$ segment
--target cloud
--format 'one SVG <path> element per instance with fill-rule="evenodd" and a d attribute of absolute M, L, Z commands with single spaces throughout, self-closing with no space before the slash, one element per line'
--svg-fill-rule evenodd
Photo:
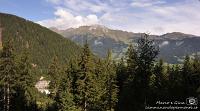
<path fill-rule="evenodd" d="M 147 7 L 155 5 L 163 4 L 167 2 L 159 0 L 158 0 L 134 0 L 131 4 L 132 7 Z"/>
<path fill-rule="evenodd" d="M 169 44 L 169 41 L 165 41 L 163 42 L 158 46 L 161 47 L 165 46 Z"/>
<path fill-rule="evenodd" d="M 95 45 L 103 45 L 103 42 L 96 40 L 94 42 Z"/>
<path fill-rule="evenodd" d="M 199 28 L 200 30 L 200 17 L 199 13 L 200 7 L 200 2 L 193 0 L 185 0 L 185 1 L 173 3 L 168 3 L 162 2 L 162 4 L 155 4 L 153 5 L 152 3 L 146 7 L 141 8 L 130 6 L 133 7 L 131 11 L 127 10 L 122 12 L 116 13 L 107 13 L 102 17 L 105 24 L 108 24 L 114 28 L 121 29 L 128 31 L 137 32 L 149 32 L 152 34 L 162 34 L 170 32 L 181 32 L 191 34 L 200 35 Z M 145 0 L 148 1 L 150 0 Z"/>
<path fill-rule="evenodd" d="M 197 0 L 178 0 L 174 1 L 162 0 L 121 0 L 123 1 L 115 0 L 94 0 L 96 1 L 90 0 L 46 0 L 49 2 L 53 3 L 55 8 L 55 13 L 54 11 L 55 18 L 50 18 L 46 20 L 42 20 L 38 22 L 43 25 L 49 27 L 53 26 L 62 29 L 66 29 L 72 27 L 77 27 L 82 25 L 86 25 L 99 24 L 107 26 L 111 28 L 134 32 L 149 32 L 152 34 L 161 34 L 171 32 L 182 32 L 184 33 L 200 35 L 200 16 L 199 12 L 200 8 L 200 2 Z"/>
<path fill-rule="evenodd" d="M 54 4 L 57 4 L 61 2 L 61 0 L 47 0 L 45 1 L 50 2 Z"/>
<path fill-rule="evenodd" d="M 70 27 L 76 28 L 83 25 L 87 25 L 98 24 L 99 21 L 97 16 L 93 14 L 90 14 L 86 16 L 79 16 L 81 15 L 76 16 L 64 9 L 60 8 L 58 8 L 55 13 L 54 12 L 55 17 L 54 19 L 50 19 L 39 21 L 38 23 L 44 26 L 49 27 L 55 27 L 59 29 L 63 29 L 72 28 Z"/>
<path fill-rule="evenodd" d="M 102 12 L 108 10 L 106 9 L 110 9 L 109 8 L 108 4 L 101 2 L 98 0 L 91 2 L 93 1 L 87 0 L 46 0 L 46 1 L 54 4 L 57 5 L 67 8 L 71 10 L 79 12 L 82 11 L 88 11 L 96 13 Z"/>

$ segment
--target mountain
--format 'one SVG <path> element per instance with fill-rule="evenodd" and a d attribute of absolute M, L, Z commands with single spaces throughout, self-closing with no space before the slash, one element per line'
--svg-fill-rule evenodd
<path fill-rule="evenodd" d="M 112 51 L 114 54 L 114 58 L 118 59 L 124 55 L 129 44 L 132 43 L 136 43 L 137 39 L 141 37 L 144 33 L 135 33 L 118 30 L 116 30 L 110 29 L 104 26 L 98 25 L 94 25 L 90 26 L 82 26 L 78 28 L 72 28 L 65 30 L 59 30 L 55 28 L 54 29 L 50 29 L 64 36 L 65 37 L 70 39 L 74 41 L 79 44 L 83 44 L 87 38 L 89 44 L 93 51 L 93 52 L 102 57 L 105 57 L 108 49 L 112 49 Z M 200 37 L 198 36 L 176 32 L 171 32 L 173 33 L 169 33 L 162 35 L 150 35 L 150 38 L 155 40 L 155 43 L 159 46 L 160 50 L 159 58 L 163 58 L 166 62 L 171 63 L 180 63 L 182 62 L 185 55 L 189 55 L 194 56 L 194 54 L 198 53 L 199 55 L 200 51 Z"/>
<path fill-rule="evenodd" d="M 14 51 L 16 55 L 20 54 L 26 47 L 28 49 L 30 56 L 30 60 L 34 66 L 37 66 L 43 68 L 49 67 L 48 66 L 52 59 L 53 57 L 57 56 L 58 60 L 62 63 L 63 63 L 68 60 L 73 56 L 78 55 L 80 52 L 80 47 L 70 40 L 66 38 L 65 38 L 58 34 L 44 27 L 40 26 L 40 25 L 14 15 L 0 13 L 0 41 L 3 43 L 9 39 L 13 40 Z"/>

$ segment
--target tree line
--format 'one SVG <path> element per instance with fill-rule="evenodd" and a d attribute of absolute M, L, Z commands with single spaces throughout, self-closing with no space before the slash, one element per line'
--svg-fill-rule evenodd
<path fill-rule="evenodd" d="M 161 100 L 163 101 L 168 100 L 177 100 L 181 101 L 186 99 L 188 97 L 198 97 L 200 88 L 200 60 L 197 55 L 193 58 L 186 56 L 183 64 L 168 64 L 163 62 L 163 60 L 158 60 L 157 56 L 159 53 L 159 48 L 150 37 L 146 34 L 138 40 L 136 45 L 130 44 L 125 56 L 119 61 L 112 60 L 112 52 L 108 51 L 106 58 L 101 59 L 92 54 L 90 50 L 87 41 L 82 49 L 80 56 L 71 58 L 69 63 L 65 65 L 60 64 L 57 55 L 52 59 L 47 72 L 50 80 L 49 87 L 51 94 L 47 95 L 41 95 L 48 101 L 44 103 L 39 101 L 40 93 L 35 89 L 34 85 L 37 81 L 37 68 L 33 68 L 29 60 L 29 55 L 28 48 L 25 48 L 23 53 L 19 55 L 14 55 L 11 41 L 4 43 L 0 58 L 0 110 L 5 111 L 141 111 L 145 110 L 145 106 L 154 105 L 156 101 Z"/>

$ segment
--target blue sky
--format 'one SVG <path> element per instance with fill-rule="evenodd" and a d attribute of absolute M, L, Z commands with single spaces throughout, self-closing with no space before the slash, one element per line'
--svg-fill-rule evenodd
<path fill-rule="evenodd" d="M 0 12 L 14 14 L 35 22 L 47 27 L 56 27 L 60 29 L 66 29 L 71 27 L 76 28 L 83 25 L 90 25 L 97 24 L 104 25 L 110 28 L 123 30 L 127 31 L 138 32 L 147 32 L 153 34 L 163 34 L 169 32 L 181 32 L 191 34 L 200 35 L 200 0 L 0 0 Z"/>

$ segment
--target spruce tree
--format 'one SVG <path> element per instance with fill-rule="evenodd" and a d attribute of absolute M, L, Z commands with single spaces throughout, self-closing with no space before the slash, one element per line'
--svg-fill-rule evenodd
<path fill-rule="evenodd" d="M 168 80 L 169 84 L 168 82 L 169 90 L 168 88 L 169 92 L 169 96 L 172 101 L 173 99 L 176 100 L 176 99 L 181 100 L 184 98 L 186 98 L 181 94 L 183 93 L 182 82 L 183 79 L 182 78 L 180 65 L 176 65 L 178 64 L 174 65 L 173 65 L 170 70 L 171 70 L 169 73 L 169 82 Z"/>
<path fill-rule="evenodd" d="M 150 78 L 152 74 L 152 68 L 155 60 L 157 56 L 159 51 L 158 47 L 154 44 L 154 41 L 149 38 L 149 35 L 145 34 L 144 36 L 139 39 L 137 43 L 138 43 L 137 50 L 136 49 L 137 55 L 136 62 L 138 67 L 137 70 L 137 72 L 134 78 L 135 86 L 134 86 L 136 89 L 136 101 L 138 101 L 135 108 L 144 109 L 144 107 L 148 101 L 148 97 L 150 90 L 149 91 L 149 86 Z"/>
<path fill-rule="evenodd" d="M 3 44 L 3 48 L 0 59 L 0 82 L 1 88 L 3 91 L 3 108 L 1 108 L 5 111 L 10 111 L 12 110 L 11 106 L 12 102 L 11 100 L 13 99 L 12 96 L 15 90 L 16 85 L 17 81 L 16 82 L 17 78 L 16 69 L 15 60 L 14 62 L 15 57 L 13 53 L 13 50 L 12 43 L 13 42 L 9 41 Z"/>
<path fill-rule="evenodd" d="M 136 58 L 137 60 L 137 55 L 135 50 L 133 46 L 134 45 L 130 45 L 129 47 L 126 55 L 127 57 L 126 56 L 127 60 L 126 59 L 127 63 L 127 73 L 130 81 L 133 81 L 134 76 L 135 76 L 137 65 L 136 61 L 137 62 Z"/>
<path fill-rule="evenodd" d="M 128 93 L 125 91 L 125 87 L 124 86 L 129 83 L 125 82 L 126 81 L 128 77 L 127 70 L 126 71 L 127 67 L 125 64 L 125 62 L 124 58 L 121 58 L 119 62 L 116 64 L 116 68 L 117 82 L 118 90 L 119 88 L 118 95 L 118 100 L 117 107 L 117 111 L 125 110 L 124 107 L 126 107 L 126 101 L 128 104 L 128 100 L 124 97 L 128 97 L 125 95 Z M 130 92 L 129 94 L 131 94 Z"/>
<path fill-rule="evenodd" d="M 196 92 L 198 88 L 200 85 L 200 59 L 199 55 L 196 54 L 194 58 L 194 59 L 191 64 L 192 64 L 192 72 L 190 76 L 189 83 L 190 86 L 189 91 L 190 95 L 195 96 L 197 96 L 197 93 Z"/>
<path fill-rule="evenodd" d="M 22 53 L 18 62 L 17 63 L 17 71 L 18 75 L 17 73 L 18 78 L 17 76 L 18 83 L 16 91 L 17 91 L 15 95 L 15 98 L 18 98 L 18 101 L 16 101 L 16 105 L 17 103 L 21 103 L 21 107 L 20 105 L 17 105 L 15 106 L 19 108 L 19 110 L 26 110 L 24 111 L 28 110 L 31 111 L 32 109 L 32 105 L 35 104 L 33 100 L 34 100 L 32 92 L 34 89 L 34 81 L 33 77 L 34 78 L 31 72 L 31 65 L 29 61 L 28 53 L 29 52 L 25 49 L 23 53 Z M 22 102 L 19 102 L 20 101 Z"/>
<path fill-rule="evenodd" d="M 107 103 L 106 102 L 106 95 L 107 97 L 106 92 L 107 91 L 106 88 L 105 83 L 107 75 L 106 77 L 106 68 L 105 61 L 99 58 L 95 61 L 95 82 L 96 80 L 95 87 L 96 92 L 95 95 L 96 95 L 94 105 L 93 103 L 94 107 L 93 109 L 95 110 L 102 111 L 106 110 Z"/>
<path fill-rule="evenodd" d="M 183 64 L 182 73 L 183 78 L 182 82 L 183 90 L 183 95 L 184 93 L 185 97 L 189 97 L 190 95 L 190 90 L 191 92 L 190 86 L 191 88 L 190 80 L 191 82 L 192 68 L 192 64 L 191 60 L 189 56 L 186 56 Z"/>
<path fill-rule="evenodd" d="M 61 78 L 61 74 L 60 70 L 61 70 L 59 65 L 57 56 L 55 56 L 52 61 L 50 65 L 49 66 L 48 70 L 48 74 L 51 78 L 50 85 L 49 83 L 49 87 L 51 94 L 52 98 L 54 98 L 58 90 L 59 84 L 61 83 L 59 83 Z"/>
<path fill-rule="evenodd" d="M 80 111 L 80 108 L 79 110 L 77 106 L 76 108 L 76 105 L 74 101 L 74 96 L 72 92 L 72 84 L 71 86 L 72 81 L 70 80 L 72 80 L 69 74 L 71 73 L 66 73 L 66 75 L 62 79 L 59 86 L 58 90 L 56 94 L 56 100 L 55 98 L 56 102 L 57 110 L 60 111 Z"/>
<path fill-rule="evenodd" d="M 167 75 L 166 73 L 164 64 L 162 59 L 160 59 L 156 64 L 154 68 L 155 81 L 152 82 L 154 82 L 153 85 L 153 92 L 152 90 L 153 94 L 152 92 L 153 95 L 151 96 L 153 101 L 154 102 L 161 99 L 165 99 L 165 95 L 167 94 L 167 87 L 166 89 L 167 85 Z"/>
<path fill-rule="evenodd" d="M 126 66 L 122 66 L 125 68 L 125 72 L 124 72 L 121 74 L 120 75 L 124 74 L 123 75 L 123 76 L 119 78 L 122 79 L 122 85 L 120 85 L 120 90 L 119 97 L 120 95 L 120 100 L 118 104 L 120 104 L 121 107 L 118 107 L 119 110 L 125 110 L 132 109 L 134 103 L 135 103 L 133 99 L 131 98 L 134 98 L 135 91 L 134 84 L 135 84 L 134 82 L 134 78 L 136 73 L 137 63 L 136 64 L 137 56 L 136 51 L 132 44 L 131 45 L 130 44 L 126 53 Z"/>
<path fill-rule="evenodd" d="M 76 101 L 79 107 L 80 106 L 83 109 L 81 110 L 87 111 L 92 108 L 92 104 L 95 100 L 95 82 L 96 82 L 94 78 L 95 78 L 94 69 L 94 67 L 92 55 L 90 51 L 88 43 L 86 41 L 86 44 L 84 44 L 82 55 L 81 54 L 81 59 L 78 65 L 79 67 L 79 69 L 77 73 L 76 88 Z"/>
<path fill-rule="evenodd" d="M 105 92 L 106 96 L 105 101 L 107 108 L 106 106 L 106 110 L 110 111 L 114 111 L 115 107 L 116 109 L 116 104 L 118 100 L 117 96 L 118 92 L 118 88 L 116 82 L 117 84 L 116 78 L 117 80 L 116 70 L 112 61 L 112 57 L 110 49 L 107 54 L 107 57 L 105 63 L 106 69 L 106 73 L 105 77 L 106 77 L 105 82 L 104 86 L 105 84 L 106 94 Z"/>
<path fill-rule="evenodd" d="M 190 89 L 190 95 L 194 96 L 195 97 L 199 96 L 197 97 L 200 98 L 200 56 L 196 54 L 194 59 L 192 63 L 192 67 L 193 65 L 192 69 L 193 75 L 191 79 L 190 78 L 191 82 L 190 80 L 191 85 L 190 83 L 191 86 Z"/>
<path fill-rule="evenodd" d="M 124 84 L 128 77 L 127 70 L 127 65 L 126 67 L 124 58 L 121 58 L 119 62 L 117 63 L 115 67 L 116 67 L 117 82 L 117 85 L 119 89 L 119 91 L 118 95 L 120 96 L 121 93 L 123 89 Z"/>

